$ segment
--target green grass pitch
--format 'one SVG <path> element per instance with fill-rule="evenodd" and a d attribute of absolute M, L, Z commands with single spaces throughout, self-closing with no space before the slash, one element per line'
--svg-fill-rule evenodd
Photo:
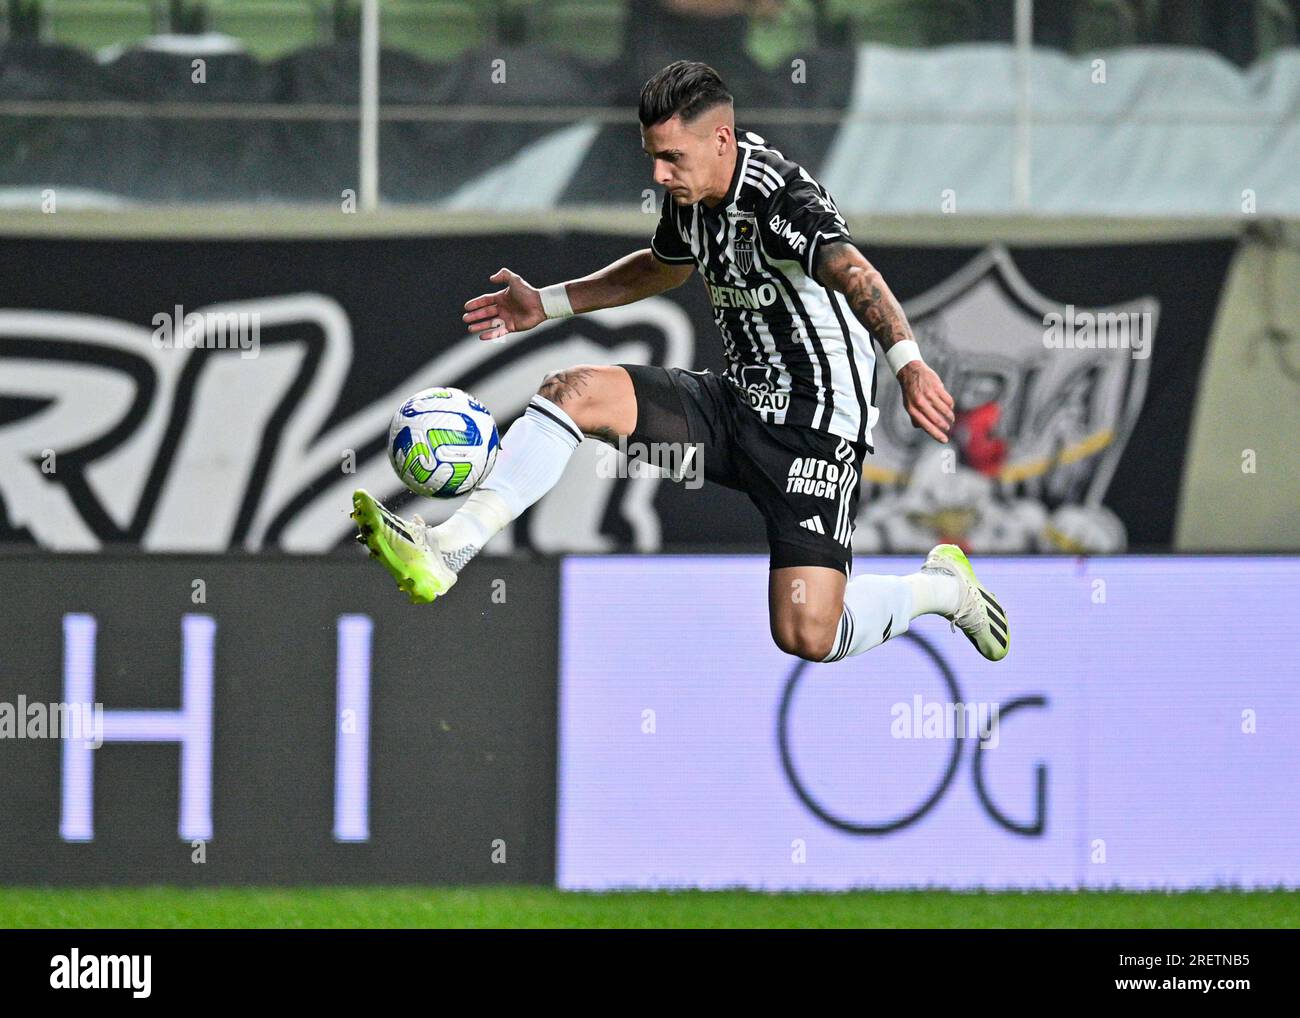
<path fill-rule="evenodd" d="M 421 887 L 239 888 L 192 889 L 162 888 L 0 888 L 0 928 L 153 928 L 556 927 L 909 928 L 1207 928 L 1300 927 L 1300 892 L 1274 891 L 1011 893 L 930 891 L 770 894 L 747 892 L 640 892 L 592 894 L 533 887 L 428 888 Z"/>

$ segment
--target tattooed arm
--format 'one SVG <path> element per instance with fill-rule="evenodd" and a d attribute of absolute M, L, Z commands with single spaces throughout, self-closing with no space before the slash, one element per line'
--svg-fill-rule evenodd
<path fill-rule="evenodd" d="M 911 328 L 901 307 L 881 275 L 852 243 L 839 241 L 828 243 L 816 252 L 816 278 L 822 285 L 845 294 L 851 309 L 884 351 L 888 351 L 896 343 L 914 339 Z M 954 421 L 954 403 L 937 374 L 922 362 L 915 360 L 901 367 L 897 377 L 902 388 L 905 407 L 915 427 L 921 428 L 938 441 L 946 443 L 948 432 Z"/>

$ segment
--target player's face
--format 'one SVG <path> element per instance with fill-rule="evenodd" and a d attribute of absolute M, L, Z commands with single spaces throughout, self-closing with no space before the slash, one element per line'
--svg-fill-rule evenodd
<path fill-rule="evenodd" d="M 664 122 L 650 127 L 642 126 L 643 148 L 652 160 L 652 175 L 655 182 L 666 189 L 678 205 L 690 205 L 716 192 L 720 165 L 719 143 L 712 123 L 703 118 L 691 125 L 683 124 L 680 117 L 676 115 Z"/>

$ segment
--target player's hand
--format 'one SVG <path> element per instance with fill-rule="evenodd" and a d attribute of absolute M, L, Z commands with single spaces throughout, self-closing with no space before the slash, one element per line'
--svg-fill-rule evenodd
<path fill-rule="evenodd" d="M 922 362 L 914 360 L 903 366 L 898 373 L 898 380 L 902 388 L 904 404 L 914 426 L 923 430 L 940 443 L 948 443 L 948 434 L 955 420 L 954 401 L 935 372 Z"/>
<path fill-rule="evenodd" d="M 503 289 L 476 297 L 464 305 L 466 313 L 462 317 L 470 332 L 478 334 L 480 339 L 487 340 L 501 338 L 510 333 L 526 331 L 541 323 L 545 318 L 539 291 L 517 274 L 503 267 L 489 278 L 491 282 L 505 285 Z"/>

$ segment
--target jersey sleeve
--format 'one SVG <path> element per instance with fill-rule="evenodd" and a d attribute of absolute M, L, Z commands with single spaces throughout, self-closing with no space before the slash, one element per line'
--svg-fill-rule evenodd
<path fill-rule="evenodd" d="M 766 213 L 758 223 L 764 249 L 770 257 L 798 262 L 809 277 L 814 278 L 815 252 L 825 243 L 838 240 L 852 242 L 851 233 L 831 198 L 810 180 L 800 178 L 792 181 L 774 195 Z"/>
<path fill-rule="evenodd" d="M 671 264 L 679 264 L 694 263 L 694 258 L 691 249 L 682 238 L 675 221 L 671 195 L 665 192 L 660 218 L 656 231 L 651 241 L 651 252 L 659 261 Z"/>

